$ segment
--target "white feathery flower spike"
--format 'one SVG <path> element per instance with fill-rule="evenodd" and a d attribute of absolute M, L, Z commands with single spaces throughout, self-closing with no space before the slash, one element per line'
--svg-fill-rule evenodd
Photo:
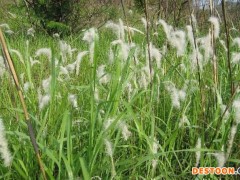
<path fill-rule="evenodd" d="M 91 28 L 85 32 L 83 38 L 81 39 L 89 43 L 90 44 L 94 42 L 95 38 L 98 38 L 97 31 L 95 28 Z"/>
<path fill-rule="evenodd" d="M 220 26 L 218 18 L 214 17 L 210 17 L 209 19 L 209 23 L 210 21 L 214 27 L 214 37 L 215 39 L 219 37 L 220 31 Z"/>
<path fill-rule="evenodd" d="M 233 43 L 231 44 L 236 45 L 237 45 L 239 49 L 240 47 L 240 37 L 235 38 L 233 39 Z"/>
<path fill-rule="evenodd" d="M 47 56 L 50 62 L 52 58 L 52 52 L 50 48 L 41 48 L 37 50 L 35 54 L 36 57 L 38 57 L 42 55 Z"/>
<path fill-rule="evenodd" d="M 166 89 L 169 93 L 171 97 L 172 105 L 174 107 L 178 109 L 179 109 L 181 104 L 180 102 L 184 101 L 186 98 L 186 93 L 184 89 L 185 88 L 178 90 L 180 89 L 178 89 L 174 86 L 176 85 L 171 82 L 165 82 L 166 85 L 165 86 Z"/>
<path fill-rule="evenodd" d="M 237 125 L 233 125 L 231 128 L 229 137 L 227 151 L 226 155 L 226 159 L 228 159 L 232 150 L 234 139 L 237 132 Z"/>
<path fill-rule="evenodd" d="M 0 77 L 2 77 L 6 70 L 3 57 L 1 55 L 0 57 Z"/>
<path fill-rule="evenodd" d="M 2 158 L 4 162 L 4 166 L 7 167 L 11 165 L 12 161 L 12 156 L 10 150 L 8 148 L 8 142 L 6 138 L 5 131 L 5 129 L 2 118 L 0 118 L 0 153 Z"/>
<path fill-rule="evenodd" d="M 167 39 L 169 39 L 171 35 L 172 30 L 173 32 L 173 27 L 172 26 L 167 24 L 164 20 L 160 19 L 158 23 L 156 24 L 161 24 L 162 25 L 166 35 Z"/>
<path fill-rule="evenodd" d="M 120 39 L 121 35 L 120 34 L 120 29 L 118 24 L 111 22 L 113 21 L 108 21 L 105 26 L 107 28 L 112 29 L 113 33 L 115 33 L 117 37 L 117 39 Z"/>
<path fill-rule="evenodd" d="M 233 101 L 233 105 L 232 106 L 235 112 L 235 122 L 238 124 L 240 124 L 240 99 L 237 99 Z"/>
<path fill-rule="evenodd" d="M 82 59 L 88 52 L 89 51 L 82 51 L 84 52 L 79 52 L 77 56 L 76 65 L 76 75 L 79 75 L 80 66 Z"/>
<path fill-rule="evenodd" d="M 211 44 L 211 36 L 209 33 L 207 36 L 197 39 L 197 42 L 201 43 L 200 44 L 200 48 L 204 50 L 204 65 L 208 63 L 209 59 L 209 58 L 213 56 L 213 48 Z"/>
<path fill-rule="evenodd" d="M 91 64 L 93 64 L 94 55 L 95 41 L 95 40 L 99 38 L 98 37 L 97 30 L 95 28 L 91 28 L 85 32 L 83 37 L 82 40 L 86 41 L 89 45 L 90 61 Z"/>
<path fill-rule="evenodd" d="M 109 64 L 113 64 L 114 60 L 114 53 L 112 49 L 112 47 L 110 47 L 109 54 L 108 53 L 109 60 Z"/>
<path fill-rule="evenodd" d="M 96 102 L 97 104 L 99 101 L 99 91 L 97 87 L 95 87 L 94 94 L 94 99 Z"/>
<path fill-rule="evenodd" d="M 78 108 L 77 97 L 75 94 L 69 94 L 68 96 L 68 100 L 71 104 L 73 107 L 74 108 Z"/>
<path fill-rule="evenodd" d="M 16 54 L 19 59 L 19 60 L 23 65 L 24 63 L 23 56 L 22 55 L 19 51 L 14 49 L 10 49 L 10 52 Z"/>
<path fill-rule="evenodd" d="M 154 141 L 153 139 L 151 150 L 153 155 L 157 154 L 159 146 L 159 142 L 157 141 L 156 137 L 154 137 Z M 154 158 L 152 161 L 152 166 L 155 171 L 158 161 L 158 159 Z"/>
<path fill-rule="evenodd" d="M 187 30 L 187 36 L 190 42 L 192 47 L 195 48 L 194 37 L 193 33 L 192 26 L 188 25 L 186 26 Z"/>
<path fill-rule="evenodd" d="M 113 122 L 114 120 L 114 118 L 108 118 L 104 123 L 103 127 L 105 131 L 108 129 Z"/>
<path fill-rule="evenodd" d="M 39 89 L 38 93 L 39 107 L 40 112 L 43 108 L 49 104 L 51 98 L 50 94 L 48 94 L 42 95 L 40 91 Z"/>
<path fill-rule="evenodd" d="M 9 35 L 15 34 L 14 33 L 14 31 L 13 31 L 9 29 L 10 30 L 6 30 L 5 33 Z"/>
<path fill-rule="evenodd" d="M 120 129 L 121 127 L 122 132 L 122 136 L 125 141 L 127 141 L 131 135 L 132 134 L 128 129 L 128 125 L 123 121 L 122 120 L 119 124 Z"/>
<path fill-rule="evenodd" d="M 35 32 L 34 28 L 29 28 L 27 31 L 27 35 L 34 37 Z"/>
<path fill-rule="evenodd" d="M 147 29 L 147 22 L 146 18 L 142 17 L 141 20 L 144 26 L 145 30 Z"/>
<path fill-rule="evenodd" d="M 120 19 L 119 20 L 120 35 L 120 39 L 124 42 L 125 42 L 125 34 L 123 21 Z"/>
<path fill-rule="evenodd" d="M 45 92 L 45 93 L 49 93 L 50 91 L 51 80 L 51 76 L 49 76 L 49 78 L 42 80 L 42 86 Z"/>
<path fill-rule="evenodd" d="M 190 126 L 190 123 L 186 115 L 183 115 L 179 122 L 179 127 L 181 127 L 179 128 L 184 127 L 185 123 L 187 126 Z"/>
<path fill-rule="evenodd" d="M 218 163 L 217 167 L 224 167 L 224 166 L 226 162 L 226 156 L 224 152 L 219 152 L 217 153 L 213 153 L 213 155 L 216 159 Z"/>
<path fill-rule="evenodd" d="M 111 157 L 112 159 L 113 155 L 113 150 L 112 143 L 107 139 L 105 139 L 104 142 L 105 142 L 106 150 L 107 155 Z"/>
<path fill-rule="evenodd" d="M 4 29 L 9 30 L 10 28 L 8 24 L 4 23 L 2 24 L 0 24 L 0 27 Z"/>
<path fill-rule="evenodd" d="M 224 40 L 219 40 L 222 46 L 227 53 L 227 48 Z"/>
<path fill-rule="evenodd" d="M 172 31 L 170 37 L 169 39 L 168 37 L 168 39 L 172 46 L 176 48 L 177 52 L 178 57 L 179 56 L 183 56 L 185 54 L 186 44 L 186 36 L 185 32 L 181 30 L 176 30 L 178 31 Z"/>
<path fill-rule="evenodd" d="M 234 52 L 232 52 L 232 63 L 235 64 L 239 63 L 240 61 L 240 53 Z"/>
<path fill-rule="evenodd" d="M 97 76 L 99 80 L 99 83 L 102 84 L 107 84 L 110 80 L 110 75 L 105 72 L 105 65 L 100 65 L 97 70 Z"/>
<path fill-rule="evenodd" d="M 31 56 L 29 60 L 30 60 L 30 63 L 31 67 L 36 64 L 41 64 L 40 61 L 36 60 L 34 60 Z"/>
<path fill-rule="evenodd" d="M 195 167 L 198 167 L 199 163 L 200 163 L 201 151 L 198 150 L 198 152 L 197 150 L 195 154 L 196 158 L 196 162 Z M 197 143 L 195 147 L 196 149 L 200 149 L 201 147 L 201 138 L 198 138 Z"/>
<path fill-rule="evenodd" d="M 24 83 L 23 89 L 26 94 L 31 87 L 32 86 L 30 82 L 25 82 L 27 83 Z"/>
<path fill-rule="evenodd" d="M 150 52 L 151 58 L 152 60 L 154 58 L 156 62 L 158 70 L 159 69 L 161 68 L 161 62 L 162 56 L 159 50 L 160 49 L 157 49 L 151 42 L 150 45 L 150 50 L 151 54 Z"/>

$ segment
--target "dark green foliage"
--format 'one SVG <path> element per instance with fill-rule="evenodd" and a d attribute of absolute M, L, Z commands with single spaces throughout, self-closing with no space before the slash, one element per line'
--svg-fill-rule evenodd
<path fill-rule="evenodd" d="M 51 33 L 59 32 L 66 33 L 70 31 L 70 29 L 68 26 L 69 21 L 71 18 L 72 13 L 74 10 L 74 5 L 76 6 L 78 2 L 79 1 L 73 0 L 36 0 L 27 3 L 39 21 L 41 26 L 45 29 L 46 29 L 48 33 L 53 34 Z"/>
<path fill-rule="evenodd" d="M 135 7 L 138 8 L 136 9 L 142 12 L 144 9 L 144 5 L 145 1 L 144 3 L 145 0 L 134 0 Z"/>

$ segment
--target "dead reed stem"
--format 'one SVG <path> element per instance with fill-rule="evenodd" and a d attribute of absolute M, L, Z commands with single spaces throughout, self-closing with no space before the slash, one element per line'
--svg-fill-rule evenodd
<path fill-rule="evenodd" d="M 148 0 L 145 0 L 144 2 L 145 8 L 144 6 L 144 10 L 146 21 L 146 35 L 147 45 L 148 57 L 149 65 L 150 77 L 152 80 L 152 72 L 153 74 L 152 69 L 151 55 L 150 48 L 150 36 L 149 27 L 149 23 L 148 8 Z M 151 80 L 150 84 L 151 90 L 152 88 L 152 82 Z"/>
<path fill-rule="evenodd" d="M 215 26 L 211 25 L 211 45 L 213 49 L 213 55 L 212 59 L 213 65 L 213 79 L 216 89 L 218 86 L 218 66 L 216 56 L 216 42 L 215 38 L 216 38 L 214 35 L 214 27 Z M 212 0 L 210 0 L 210 12 L 211 16 L 214 16 L 214 8 L 215 10 L 214 1 Z"/>
<path fill-rule="evenodd" d="M 230 55 L 230 36 L 229 32 L 228 25 L 226 17 L 226 11 L 225 4 L 225 0 L 222 0 L 222 8 L 223 16 L 225 31 L 226 38 L 227 54 L 227 58 L 228 68 L 229 78 L 231 89 L 231 93 L 232 97 L 234 93 L 234 86 L 232 74 L 231 62 Z"/>
<path fill-rule="evenodd" d="M 37 158 L 40 168 L 42 174 L 44 179 L 47 179 L 46 176 L 42 161 L 41 160 L 41 159 L 38 147 L 34 133 L 33 129 L 27 109 L 23 94 L 21 88 L 17 74 L 12 60 L 7 47 L 3 34 L 0 27 L 0 43 L 2 48 L 4 59 L 6 60 L 13 78 L 20 100 L 23 110 L 25 119 L 28 126 L 29 135 L 35 152 L 37 157 Z"/>
<path fill-rule="evenodd" d="M 200 92 L 201 100 L 201 118 L 203 122 L 204 125 L 205 123 L 205 98 L 203 88 L 201 74 L 199 61 L 198 52 L 198 47 L 196 39 L 196 29 L 194 28 L 192 16 L 191 9 L 191 2 L 188 0 L 188 7 L 190 19 L 193 35 L 194 45 L 195 50 L 197 51 L 196 55 L 197 65 L 197 72 L 199 88 Z"/>

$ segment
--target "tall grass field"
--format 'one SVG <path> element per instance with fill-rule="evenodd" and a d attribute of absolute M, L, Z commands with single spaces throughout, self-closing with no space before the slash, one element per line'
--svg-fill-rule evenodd
<path fill-rule="evenodd" d="M 209 31 L 199 32 L 197 22 L 193 21 L 191 25 L 182 28 L 174 27 L 163 20 L 158 20 L 152 29 L 143 17 L 141 25 L 134 27 L 122 20 L 108 23 L 99 29 L 92 28 L 84 30 L 75 35 L 63 38 L 56 34 L 49 36 L 36 33 L 32 28 L 22 33 L 16 32 L 6 24 L 1 24 L 11 57 L 20 81 L 21 87 L 34 131 L 42 162 L 47 179 L 200 179 L 238 179 L 240 175 L 192 175 L 192 167 L 233 167 L 237 170 L 240 165 L 239 125 L 240 121 L 240 99 L 239 95 L 240 65 L 240 41 L 239 32 L 232 29 L 229 36 L 230 43 L 226 44 L 226 35 L 217 17 L 210 17 L 208 24 Z M 0 60 L 0 179 L 44 179 L 34 152 L 19 97 L 5 58 L 1 52 Z"/>

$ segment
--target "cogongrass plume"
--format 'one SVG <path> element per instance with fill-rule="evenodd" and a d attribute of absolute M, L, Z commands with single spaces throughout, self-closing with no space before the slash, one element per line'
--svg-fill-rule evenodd
<path fill-rule="evenodd" d="M 11 165 L 12 161 L 12 156 L 10 150 L 8 148 L 8 142 L 6 138 L 5 131 L 5 129 L 2 118 L 0 118 L 0 152 L 1 156 L 4 161 L 4 166 L 7 167 Z"/>

